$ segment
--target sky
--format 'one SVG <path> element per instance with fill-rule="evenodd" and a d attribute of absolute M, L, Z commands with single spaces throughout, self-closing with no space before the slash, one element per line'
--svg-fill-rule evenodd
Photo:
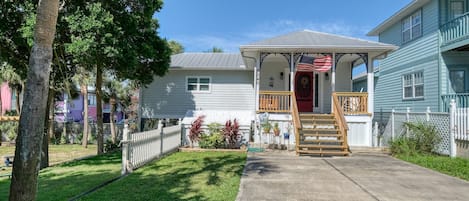
<path fill-rule="evenodd" d="M 174 40 L 182 44 L 187 52 L 202 52 L 207 51 L 213 47 L 218 47 L 227 52 L 239 52 L 239 46 L 266 39 L 288 33 L 307 29 L 316 31 L 342 35 L 376 41 L 376 37 L 365 36 L 368 32 L 413 0 L 287 0 L 169 0 L 165 0 L 162 10 L 153 16 L 159 21 L 160 28 L 158 30 L 160 36 L 170 40 Z"/>

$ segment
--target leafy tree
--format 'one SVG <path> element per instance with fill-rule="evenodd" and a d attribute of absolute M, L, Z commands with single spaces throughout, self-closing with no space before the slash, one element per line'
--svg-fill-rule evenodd
<path fill-rule="evenodd" d="M 23 103 L 25 107 L 21 110 L 21 118 L 19 124 L 19 129 L 16 141 L 15 157 L 14 161 L 10 191 L 10 200 L 35 200 L 37 192 L 37 180 L 38 176 L 44 125 L 44 119 L 46 112 L 47 99 L 50 70 L 53 52 L 53 42 L 56 30 L 56 26 L 59 6 L 59 0 L 43 0 L 38 2 L 37 11 L 37 15 L 34 34 L 34 41 L 29 62 L 29 68 L 26 85 L 25 98 Z"/>
<path fill-rule="evenodd" d="M 156 30 L 158 26 L 157 20 L 152 18 L 153 14 L 161 9 L 162 4 L 161 0 L 125 0 L 123 1 L 99 1 L 87 3 L 85 7 L 80 9 L 73 15 L 66 17 L 71 33 L 71 43 L 67 45 L 67 51 L 72 53 L 77 64 L 88 68 L 88 70 L 95 69 L 96 75 L 96 96 L 98 133 L 97 131 L 98 155 L 104 152 L 103 132 L 102 107 L 103 91 L 103 72 L 109 72 L 117 79 L 122 80 L 126 79 L 135 81 L 137 85 L 144 86 L 152 82 L 154 75 L 162 76 L 167 72 L 171 52 L 166 41 L 158 37 Z"/>
<path fill-rule="evenodd" d="M 80 91 L 83 98 L 83 129 L 82 146 L 86 148 L 87 148 L 88 142 L 89 125 L 88 118 L 88 111 L 89 107 L 88 102 L 88 86 L 93 83 L 92 82 L 94 75 L 83 67 L 78 67 L 75 75 L 73 78 L 74 82 L 78 84 L 80 87 Z"/>
<path fill-rule="evenodd" d="M 207 52 L 218 53 L 223 53 L 224 52 L 223 49 L 215 46 L 214 47 L 213 46 L 211 50 L 210 48 Z"/>
<path fill-rule="evenodd" d="M 175 54 L 179 54 L 184 52 L 185 50 L 185 48 L 178 42 L 173 40 L 169 40 L 171 41 L 168 41 L 169 48 L 170 48 L 173 55 Z"/>

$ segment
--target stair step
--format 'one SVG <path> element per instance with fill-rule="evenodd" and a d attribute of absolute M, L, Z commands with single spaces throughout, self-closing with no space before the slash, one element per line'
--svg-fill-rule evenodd
<path fill-rule="evenodd" d="M 300 141 L 300 144 L 305 143 L 342 143 L 345 141 L 341 139 L 306 139 L 302 141 Z"/>
<path fill-rule="evenodd" d="M 342 137 L 342 135 L 341 134 L 333 133 L 328 134 L 326 133 L 315 134 L 307 133 L 300 133 L 300 136 L 307 137 Z"/>
<path fill-rule="evenodd" d="M 304 128 L 302 129 L 301 130 L 301 131 L 312 132 L 339 132 L 340 130 L 336 128 Z"/>
<path fill-rule="evenodd" d="M 326 145 L 310 144 L 301 144 L 297 146 L 301 149 L 302 148 L 308 148 L 325 149 L 343 149 L 347 148 L 343 145 Z"/>
<path fill-rule="evenodd" d="M 348 156 L 349 154 L 349 152 L 347 151 L 339 151 L 329 150 L 325 151 L 317 150 L 303 150 L 299 149 L 301 150 L 297 150 L 297 153 L 302 154 L 309 154 L 324 155 L 344 156 Z"/>

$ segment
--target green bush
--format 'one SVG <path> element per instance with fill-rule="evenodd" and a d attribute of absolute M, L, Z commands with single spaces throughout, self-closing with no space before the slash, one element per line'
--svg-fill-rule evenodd
<path fill-rule="evenodd" d="M 434 152 L 437 146 L 440 142 L 441 138 L 435 126 L 424 122 L 407 122 L 403 124 L 406 132 L 391 142 L 391 153 L 394 155 L 407 155 L 424 154 L 428 154 Z"/>
<path fill-rule="evenodd" d="M 223 148 L 225 145 L 221 128 L 221 124 L 216 123 L 212 123 L 208 125 L 208 134 L 202 133 L 202 134 L 199 141 L 199 147 L 202 148 L 214 149 L 219 148 Z"/>
<path fill-rule="evenodd" d="M 9 122 L 4 122 L 0 123 L 0 133 L 5 135 L 8 139 L 8 140 L 13 141 L 17 138 L 16 137 L 18 130 L 18 122 L 12 121 L 7 121 Z"/>

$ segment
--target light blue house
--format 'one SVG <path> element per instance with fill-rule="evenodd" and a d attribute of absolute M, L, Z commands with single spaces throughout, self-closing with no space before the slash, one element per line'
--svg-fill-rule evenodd
<path fill-rule="evenodd" d="M 433 111 L 447 111 L 450 99 L 455 99 L 461 108 L 468 105 L 469 89 L 469 21 L 469 0 L 414 0 L 368 33 L 369 36 L 378 36 L 380 42 L 393 44 L 400 47 L 380 61 L 380 70 L 375 86 L 375 112 L 383 111 L 390 112 L 392 108 L 401 109 L 409 107 L 414 111 L 425 111 L 428 106 Z"/>

